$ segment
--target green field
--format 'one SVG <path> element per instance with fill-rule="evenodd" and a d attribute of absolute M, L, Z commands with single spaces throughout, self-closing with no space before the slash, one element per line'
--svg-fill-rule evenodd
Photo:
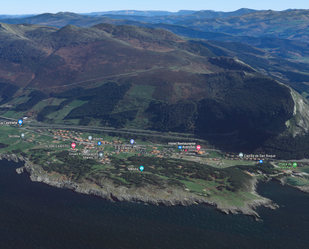
<path fill-rule="evenodd" d="M 23 112 L 16 112 L 12 110 L 7 112 L 1 115 L 4 117 L 18 119 L 23 117 L 26 112 L 27 111 Z"/>
<path fill-rule="evenodd" d="M 32 109 L 31 107 L 31 110 L 36 111 L 40 111 L 49 104 L 50 101 L 40 101 L 40 102 L 36 104 Z"/>
<path fill-rule="evenodd" d="M 88 101 L 75 100 L 67 105 L 69 106 L 67 107 L 65 107 L 58 111 L 52 113 L 47 116 L 47 117 L 52 119 L 55 120 L 55 123 L 64 123 L 63 119 L 64 119 L 67 114 L 75 108 L 84 104 L 88 102 Z"/>
<path fill-rule="evenodd" d="M 54 106 L 59 106 L 61 102 L 63 102 L 65 99 L 54 98 L 51 104 L 49 105 Z"/>

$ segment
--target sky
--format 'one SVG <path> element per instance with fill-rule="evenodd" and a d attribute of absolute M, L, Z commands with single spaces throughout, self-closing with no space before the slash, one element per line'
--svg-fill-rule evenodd
<path fill-rule="evenodd" d="M 1 4 L 0 14 L 37 14 L 49 12 L 50 13 L 58 13 L 56 12 L 66 11 L 78 13 L 85 13 L 105 11 L 116 10 L 163 10 L 175 12 L 179 10 L 204 10 L 227 11 L 233 11 L 242 8 L 248 8 L 260 10 L 268 10 L 270 9 L 280 11 L 278 10 L 293 9 L 308 9 L 309 7 L 308 0 L 261 0 L 257 1 L 243 0 L 210 0 L 157 0 L 153 1 L 145 0 L 115 0 L 111 1 L 97 0 L 54 0 L 50 1 L 34 0 L 16 0 L 12 1 L 6 1 Z"/>

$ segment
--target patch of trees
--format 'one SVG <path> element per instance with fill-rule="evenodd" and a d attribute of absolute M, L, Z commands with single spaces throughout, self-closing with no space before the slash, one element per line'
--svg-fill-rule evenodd
<path fill-rule="evenodd" d="M 291 135 L 282 136 L 278 137 L 272 137 L 270 138 L 264 143 L 263 148 L 265 152 L 272 155 L 276 155 L 276 158 L 281 159 L 299 159 L 308 158 L 309 156 L 309 134 L 305 134 L 307 135 L 298 135 L 294 137 Z"/>
<path fill-rule="evenodd" d="M 187 42 L 185 43 L 180 43 L 178 44 L 178 48 L 185 50 L 189 52 L 197 54 L 201 56 L 210 57 L 215 57 L 215 54 L 209 50 L 209 49 L 202 45 L 194 42 Z"/>
<path fill-rule="evenodd" d="M 15 111 L 26 111 L 30 109 L 38 103 L 43 100 L 47 98 L 48 96 L 47 94 L 37 90 L 35 90 L 29 94 L 30 99 L 25 103 L 23 103 L 19 105 L 15 108 Z"/>
<path fill-rule="evenodd" d="M 167 184 L 171 186 L 184 187 L 184 184 L 179 181 L 178 181 L 174 179 L 169 179 L 167 182 Z"/>
<path fill-rule="evenodd" d="M 293 112 L 294 102 L 290 94 L 289 89 L 268 78 L 257 75 L 255 76 L 249 76 L 241 72 L 228 72 L 209 75 L 205 75 L 205 81 L 202 87 L 207 91 L 207 95 L 202 99 L 198 101 L 193 99 L 185 102 L 172 103 L 165 103 L 151 102 L 146 112 L 148 118 L 152 129 L 159 131 L 188 132 L 193 132 L 199 135 L 222 134 L 239 131 L 237 139 L 245 141 L 248 145 L 248 149 L 253 150 L 261 145 L 272 135 L 276 135 L 286 129 L 285 123 L 291 116 Z"/>
<path fill-rule="evenodd" d="M 177 186 L 183 186 L 179 180 L 188 180 L 188 176 L 189 174 L 191 179 L 200 179 L 208 181 L 213 181 L 216 179 L 223 181 L 223 179 L 227 179 L 228 183 L 227 190 L 237 192 L 244 187 L 246 182 L 252 178 L 243 172 L 247 167 L 251 169 L 251 166 L 240 166 L 244 168 L 241 170 L 236 167 L 225 169 L 224 170 L 211 167 L 206 165 L 202 165 L 198 163 L 176 159 L 170 160 L 162 158 L 142 157 L 133 156 L 126 160 L 128 161 L 114 157 L 112 157 L 112 164 L 115 165 L 127 164 L 132 165 L 142 165 L 145 167 L 145 171 L 161 175 L 168 177 L 172 177 L 176 179 L 169 179 L 166 184 Z M 136 176 L 135 180 L 127 178 L 125 180 L 134 182 L 138 180 L 143 181 Z M 271 166 L 265 164 L 265 167 L 270 167 L 269 169 L 271 170 Z M 149 181 L 144 181 L 145 183 L 154 184 Z M 258 165 L 256 170 L 260 169 Z M 159 179 L 153 178 L 154 181 Z M 151 168 L 153 165 L 155 169 Z M 158 184 L 161 182 L 157 182 L 157 186 Z M 180 164 L 181 168 L 178 167 Z"/>
<path fill-rule="evenodd" d="M 105 126 L 111 126 L 117 128 L 124 128 L 128 121 L 130 121 L 134 120 L 138 112 L 138 110 L 131 110 L 129 111 L 115 113 L 107 115 L 101 117 L 101 123 Z"/>
<path fill-rule="evenodd" d="M 42 59 L 45 53 L 34 45 L 33 42 L 28 39 L 15 39 L 15 40 L 8 43 L 10 45 L 4 45 L 7 43 L 3 41 L 0 47 L 0 57 L 2 60 L 6 60 L 15 63 L 19 63 L 23 65 L 31 68 L 35 68 L 35 63 Z"/>
<path fill-rule="evenodd" d="M 163 131 L 168 131 L 187 132 L 193 130 L 196 117 L 196 113 L 197 107 L 194 102 L 181 102 L 176 104 L 160 103 L 154 103 L 150 105 L 150 107 L 145 111 L 150 114 L 150 121 L 154 130 Z"/>
<path fill-rule="evenodd" d="M 235 192 L 240 191 L 238 190 L 243 189 L 247 181 L 248 182 L 251 178 L 252 180 L 252 177 L 240 170 L 238 170 L 233 167 L 234 168 L 229 168 L 224 170 L 228 176 L 228 180 L 227 180 L 230 185 L 231 186 L 226 186 L 226 189 L 230 191 Z"/>
<path fill-rule="evenodd" d="M 38 112 L 37 119 L 39 122 L 43 122 L 45 120 L 46 116 L 47 116 L 53 112 L 57 111 L 58 107 L 59 106 L 46 106 L 46 108 L 45 106 L 39 114 Z"/>
<path fill-rule="evenodd" d="M 9 146 L 8 144 L 0 143 L 0 148 L 5 148 Z"/>
<path fill-rule="evenodd" d="M 85 117 L 92 117 L 96 118 L 101 117 L 112 112 L 117 103 L 122 99 L 127 91 L 131 88 L 131 84 L 119 85 L 113 82 L 110 82 L 105 84 L 100 87 L 92 89 L 80 90 L 82 89 L 77 89 L 75 93 L 79 97 L 76 99 L 83 100 L 89 100 L 89 102 L 83 105 L 72 110 L 65 118 L 68 119 L 77 119 Z M 80 95 L 82 91 L 84 93 Z"/>
<path fill-rule="evenodd" d="M 92 118 L 90 117 L 84 117 L 80 120 L 79 125 L 87 126 L 92 120 Z"/>
<path fill-rule="evenodd" d="M 228 57 L 212 57 L 214 58 L 209 58 L 209 62 L 225 69 L 232 70 L 240 70 L 253 73 L 255 70 L 248 66 L 244 64 L 240 63 L 236 61 L 232 58 Z"/>
<path fill-rule="evenodd" d="M 153 174 L 143 174 L 135 172 L 124 172 L 121 177 L 131 184 L 132 184 L 137 187 L 141 187 L 147 185 L 162 185 L 163 181 L 161 178 Z"/>
<path fill-rule="evenodd" d="M 85 89 L 81 87 L 76 87 L 78 88 L 74 88 L 70 90 L 69 90 L 59 93 L 53 93 L 53 97 L 60 98 L 69 98 L 67 99 L 76 98 L 82 96 L 86 93 L 87 89 L 86 91 Z"/>
<path fill-rule="evenodd" d="M 12 100 L 13 99 L 13 95 L 16 93 L 19 88 L 18 86 L 8 83 L 2 83 L 1 81 L 0 86 L 0 95 L 2 99 L 0 103 L 0 105 L 2 105 Z"/>
<path fill-rule="evenodd" d="M 85 160 L 80 157 L 76 156 L 69 156 L 69 152 L 67 151 L 63 151 L 56 154 L 57 158 L 61 161 L 65 162 L 64 164 L 56 163 L 44 164 L 42 165 L 43 169 L 49 172 L 50 172 L 54 171 L 65 175 L 69 178 L 73 179 L 74 180 L 80 180 L 86 177 L 86 175 L 90 173 L 92 169 L 92 166 L 96 164 L 97 163 L 96 161 L 91 159 Z"/>
<path fill-rule="evenodd" d="M 12 153 L 17 154 L 19 154 L 23 151 L 20 149 L 14 149 L 16 150 L 12 150 Z"/>
<path fill-rule="evenodd" d="M 309 82 L 309 75 L 301 73 L 291 72 L 285 72 L 286 77 L 292 82 Z"/>

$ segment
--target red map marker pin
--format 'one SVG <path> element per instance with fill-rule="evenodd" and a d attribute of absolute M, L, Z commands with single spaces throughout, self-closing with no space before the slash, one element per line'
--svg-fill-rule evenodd
<path fill-rule="evenodd" d="M 198 151 L 202 148 L 201 147 L 200 145 L 197 145 L 196 148 Z"/>
<path fill-rule="evenodd" d="M 71 145 L 72 148 L 74 149 L 76 146 L 77 145 L 73 142 Z"/>

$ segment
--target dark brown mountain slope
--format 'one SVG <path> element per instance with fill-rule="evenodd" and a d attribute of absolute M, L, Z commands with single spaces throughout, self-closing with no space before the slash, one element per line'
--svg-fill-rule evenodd
<path fill-rule="evenodd" d="M 204 56 L 214 56 L 209 50 L 201 45 L 186 42 L 179 37 L 167 31 L 127 26 L 115 26 L 107 24 L 102 24 L 89 28 L 81 28 L 70 25 L 60 29 L 29 25 L 13 25 L 1 24 L 0 39 L 1 43 L 0 51 L 1 81 L 10 82 L 20 86 L 32 86 L 41 89 L 74 83 L 85 80 L 115 76 L 134 72 L 138 70 L 148 70 L 160 67 L 182 67 L 194 64 L 201 65 L 208 64 Z M 217 67 L 215 71 L 221 71 Z M 213 66 L 208 63 L 209 68 Z"/>
<path fill-rule="evenodd" d="M 189 132 L 223 144 L 231 144 L 242 148 L 253 149 L 262 145 L 266 139 L 288 131 L 286 122 L 294 118 L 294 99 L 289 88 L 257 72 L 250 66 L 235 58 L 214 55 L 205 45 L 186 41 L 174 34 L 164 30 L 129 26 L 117 26 L 109 24 L 100 24 L 87 29 L 69 25 L 59 29 L 33 25 L 10 25 L 2 24 L 0 32 L 0 81 L 23 87 L 15 93 L 17 89 L 5 90 L 9 84 L 3 84 L 4 92 L 10 92 L 5 96 L 0 96 L 7 101 L 15 97 L 19 99 L 9 111 L 36 118 L 40 121 L 72 123 L 86 125 L 93 123 L 100 124 L 104 126 L 125 127 L 166 131 Z M 295 122 L 298 134 L 307 129 L 307 120 L 302 117 L 302 123 Z M 70 106 L 70 111 L 63 111 L 64 106 Z M 50 102 L 38 103 L 48 97 Z M 257 53 L 255 49 L 251 48 L 252 52 Z"/>

